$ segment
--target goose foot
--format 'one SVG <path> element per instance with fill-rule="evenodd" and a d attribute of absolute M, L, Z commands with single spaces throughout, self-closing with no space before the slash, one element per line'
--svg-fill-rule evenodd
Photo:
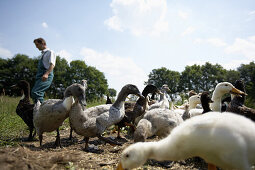
<path fill-rule="evenodd" d="M 33 141 L 34 139 L 34 137 L 36 133 L 36 132 L 35 130 L 33 135 L 32 132 L 33 134 L 33 128 L 28 128 L 30 129 L 30 133 L 27 139 L 25 140 L 28 141 Z"/>
<path fill-rule="evenodd" d="M 73 130 L 71 126 L 70 130 L 70 134 L 68 139 L 71 140 L 72 140 L 72 132 Z"/>
<path fill-rule="evenodd" d="M 42 147 L 42 141 L 43 137 L 44 136 L 40 135 L 39 136 L 40 147 Z"/>
<path fill-rule="evenodd" d="M 57 129 L 57 134 L 55 144 L 56 148 L 57 147 L 63 148 L 62 147 L 60 139 L 59 129 Z"/>

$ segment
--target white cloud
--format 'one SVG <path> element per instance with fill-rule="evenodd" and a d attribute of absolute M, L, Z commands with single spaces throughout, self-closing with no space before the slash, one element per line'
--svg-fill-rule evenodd
<path fill-rule="evenodd" d="M 224 50 L 224 51 L 226 54 L 230 54 L 231 57 L 228 57 L 231 59 L 227 62 L 222 63 L 218 63 L 224 67 L 224 68 L 229 69 L 235 69 L 241 65 L 242 64 L 248 64 L 252 61 L 255 61 L 255 36 L 251 36 L 246 39 L 236 38 L 233 44 L 229 45 L 219 38 L 215 38 L 203 39 L 198 38 L 194 40 L 194 43 L 199 43 L 199 44 L 203 43 L 207 43 L 211 44 L 215 46 L 221 47 L 225 47 Z M 200 61 L 192 61 L 194 62 L 187 64 L 189 65 L 198 64 L 202 65 L 206 62 Z M 237 57 L 242 58 L 240 59 L 233 59 Z"/>
<path fill-rule="evenodd" d="M 253 36 L 246 39 L 236 38 L 234 43 L 226 48 L 225 51 L 226 53 L 231 54 L 238 54 L 243 56 L 250 60 L 255 60 L 255 36 Z"/>
<path fill-rule="evenodd" d="M 0 47 L 0 57 L 2 58 L 6 58 L 4 59 L 8 58 L 11 58 L 12 56 L 11 52 L 7 49 Z"/>
<path fill-rule="evenodd" d="M 181 35 L 181 36 L 185 36 L 191 34 L 195 31 L 195 28 L 191 26 L 187 28 Z"/>
<path fill-rule="evenodd" d="M 182 18 L 183 19 L 187 19 L 189 15 L 187 15 L 189 14 L 183 11 L 179 10 L 178 12 L 178 16 Z"/>
<path fill-rule="evenodd" d="M 223 42 L 225 41 L 219 38 L 212 38 L 204 39 L 198 38 L 194 40 L 194 43 L 199 44 L 206 43 L 210 44 L 214 46 L 221 47 L 227 46 L 227 43 Z"/>
<path fill-rule="evenodd" d="M 104 22 L 109 28 L 118 31 L 130 31 L 134 35 L 138 36 L 143 35 L 160 35 L 160 33 L 168 31 L 168 22 L 166 21 L 167 5 L 166 0 L 146 0 L 148 1 L 140 0 L 112 0 L 111 6 L 113 12 L 113 16 L 108 19 Z"/>
<path fill-rule="evenodd" d="M 123 32 L 123 28 L 122 30 L 121 25 L 120 19 L 116 16 L 114 16 L 112 17 L 107 20 L 106 19 L 104 23 L 110 27 L 108 28 L 118 31 Z"/>
<path fill-rule="evenodd" d="M 56 52 L 56 55 L 62 57 L 60 58 L 65 58 L 68 62 L 69 64 L 72 60 L 72 54 L 66 51 L 66 50 L 62 50 L 58 52 Z"/>
<path fill-rule="evenodd" d="M 255 11 L 251 11 L 247 14 L 250 15 L 255 15 Z"/>
<path fill-rule="evenodd" d="M 254 20 L 255 16 L 255 11 L 252 11 L 248 12 L 248 15 L 246 19 L 244 20 L 248 22 L 249 22 Z"/>
<path fill-rule="evenodd" d="M 215 46 L 221 47 L 222 46 L 227 46 L 227 42 L 226 44 L 222 39 L 218 38 L 210 38 L 206 40 L 209 44 L 211 44 Z"/>
<path fill-rule="evenodd" d="M 241 64 L 248 64 L 252 61 L 248 60 L 244 60 L 246 59 L 242 60 L 231 60 L 228 62 L 221 64 L 224 68 L 229 70 L 230 69 L 235 69 L 241 66 Z"/>
<path fill-rule="evenodd" d="M 45 22 L 44 21 L 41 25 L 43 26 L 41 27 L 48 28 L 48 24 Z"/>
<path fill-rule="evenodd" d="M 124 85 L 128 84 L 132 84 L 136 85 L 139 89 L 141 91 L 142 91 L 144 87 L 143 83 L 148 79 L 147 76 L 143 70 L 138 66 L 137 66 L 131 58 L 124 58 L 112 55 L 107 52 L 101 53 L 89 48 L 82 48 L 80 53 L 84 58 L 85 62 L 89 65 L 97 67 L 96 68 L 104 73 L 108 81 L 109 87 L 116 89 L 119 93 L 119 91 Z"/>

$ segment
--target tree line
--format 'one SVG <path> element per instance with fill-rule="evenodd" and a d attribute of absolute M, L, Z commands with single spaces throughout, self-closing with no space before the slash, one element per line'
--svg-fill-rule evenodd
<path fill-rule="evenodd" d="M 169 94 L 172 100 L 177 96 L 188 97 L 184 95 L 190 90 L 195 90 L 196 92 L 209 91 L 213 91 L 214 87 L 220 82 L 227 81 L 234 84 L 236 80 L 242 79 L 245 83 L 247 96 L 246 100 L 246 104 L 251 107 L 255 107 L 255 63 L 251 62 L 248 64 L 242 64 L 235 70 L 230 70 L 224 69 L 221 65 L 217 64 L 214 65 L 208 62 L 203 65 L 198 65 L 186 66 L 183 72 L 173 71 L 164 67 L 153 69 L 148 76 L 148 80 L 144 82 L 145 85 L 150 84 L 160 87 L 164 84 L 167 84 L 171 90 Z M 46 95 L 50 98 L 63 98 L 63 92 L 65 88 L 74 83 L 78 83 L 83 79 L 88 80 L 87 101 L 100 100 L 103 96 L 108 95 L 112 97 L 116 96 L 116 90 L 108 87 L 108 82 L 104 75 L 104 73 L 91 66 L 88 66 L 84 61 L 78 60 L 73 61 L 69 64 L 64 58 L 56 57 L 56 65 L 54 69 L 54 79 L 49 91 L 48 89 Z M 18 54 L 10 59 L 4 59 L 0 58 L 0 90 L 5 89 L 6 95 L 18 95 L 14 90 L 9 87 L 22 79 L 26 80 L 33 86 L 37 69 L 37 65 L 39 58 L 30 58 L 26 55 L 22 54 Z"/>
<path fill-rule="evenodd" d="M 45 95 L 50 98 L 63 98 L 63 93 L 66 87 L 74 83 L 80 83 L 84 79 L 88 80 L 88 85 L 87 92 L 88 92 L 86 96 L 89 101 L 97 100 L 101 99 L 105 95 L 116 96 L 116 90 L 108 87 L 107 79 L 105 78 L 104 74 L 95 68 L 96 67 L 88 66 L 84 61 L 76 60 L 69 63 L 63 58 L 56 56 L 56 65 L 54 69 L 54 78 L 51 87 L 47 90 Z M 0 58 L 0 88 L 2 92 L 4 88 L 4 90 L 6 95 L 18 95 L 18 91 L 10 88 L 11 85 L 16 84 L 20 80 L 25 80 L 29 82 L 32 88 L 34 84 L 35 80 L 35 76 L 37 71 L 37 66 L 39 57 L 35 58 L 30 58 L 26 55 L 22 54 L 16 54 L 13 58 L 9 59 L 4 59 Z"/>
<path fill-rule="evenodd" d="M 191 66 L 186 66 L 183 72 L 179 73 L 180 72 L 170 70 L 164 67 L 157 69 L 153 69 L 148 76 L 149 77 L 147 82 L 144 83 L 149 84 L 153 84 L 160 88 L 164 84 L 168 85 L 171 91 L 169 94 L 172 100 L 178 95 L 184 98 L 188 96 L 184 94 L 188 92 L 188 91 L 193 90 L 197 92 L 197 93 L 201 92 L 206 91 L 212 92 L 218 83 L 226 81 L 234 84 L 236 80 L 243 80 L 245 85 L 247 95 L 246 99 L 246 103 L 247 106 L 255 108 L 255 63 L 251 62 L 248 64 L 242 64 L 235 70 L 228 70 L 224 69 L 221 65 L 217 64 L 214 65 L 208 62 L 203 65 L 197 65 L 195 64 Z"/>

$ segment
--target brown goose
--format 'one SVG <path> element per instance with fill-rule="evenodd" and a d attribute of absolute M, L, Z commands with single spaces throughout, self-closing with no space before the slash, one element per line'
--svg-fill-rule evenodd
<path fill-rule="evenodd" d="M 245 98 L 245 94 L 241 94 L 243 95 L 236 95 L 230 103 L 227 108 L 227 111 L 242 115 L 254 121 L 255 121 L 255 109 L 250 108 L 245 106 L 244 104 Z M 240 90 L 244 92 L 245 92 L 245 87 L 243 81 L 239 80 L 238 79 L 235 83 L 235 87 Z"/>
<path fill-rule="evenodd" d="M 200 96 L 201 100 L 201 103 L 203 110 L 202 114 L 209 112 L 213 111 L 210 109 L 209 103 L 212 103 L 213 102 L 210 97 L 209 94 L 209 92 L 205 91 L 201 94 L 201 98 Z"/>
<path fill-rule="evenodd" d="M 135 128 L 135 125 L 134 127 L 135 119 L 140 116 L 145 112 L 146 106 L 146 99 L 149 93 L 160 93 L 156 86 L 152 85 L 147 85 L 144 89 L 142 93 L 142 94 L 144 97 L 138 99 L 133 108 L 134 109 L 125 109 L 125 113 L 124 117 L 120 122 L 116 124 L 118 127 L 118 133 L 117 137 L 120 138 L 120 130 L 122 127 L 129 126 L 134 129 L 133 130 L 134 132 Z"/>
<path fill-rule="evenodd" d="M 18 84 L 11 86 L 13 87 L 21 89 L 22 95 L 21 101 L 20 99 L 18 106 L 17 104 L 16 112 L 22 119 L 26 124 L 28 127 L 30 132 L 27 140 L 29 141 L 33 140 L 34 135 L 35 137 L 36 131 L 34 131 L 34 134 L 32 134 L 34 129 L 33 118 L 33 110 L 34 104 L 31 104 L 30 99 L 30 85 L 27 81 L 23 80 L 22 80 L 17 83 Z"/>

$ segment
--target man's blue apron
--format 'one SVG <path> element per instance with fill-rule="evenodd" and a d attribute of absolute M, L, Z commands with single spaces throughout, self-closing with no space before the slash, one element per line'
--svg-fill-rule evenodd
<path fill-rule="evenodd" d="M 44 66 L 43 61 L 44 54 L 48 52 L 46 50 L 39 61 L 37 71 L 36 77 L 35 84 L 31 92 L 31 96 L 35 104 L 38 100 L 42 103 L 44 99 L 44 95 L 45 91 L 49 88 L 52 82 L 54 76 L 53 71 L 48 75 L 48 79 L 47 80 L 43 82 L 42 79 L 42 77 L 47 70 Z"/>

